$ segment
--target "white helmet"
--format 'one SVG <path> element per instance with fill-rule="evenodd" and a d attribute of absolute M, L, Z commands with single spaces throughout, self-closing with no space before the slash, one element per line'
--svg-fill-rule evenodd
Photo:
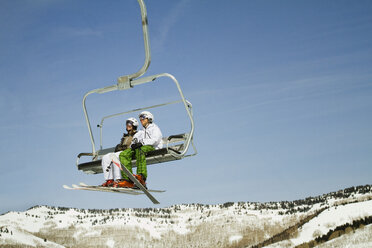
<path fill-rule="evenodd" d="M 139 123 L 135 118 L 131 117 L 126 120 L 126 124 L 128 124 L 128 123 L 132 125 L 135 130 L 136 130 L 139 124 Z"/>
<path fill-rule="evenodd" d="M 153 114 L 148 111 L 144 111 L 140 113 L 139 116 L 140 120 L 142 118 L 146 118 L 150 121 L 148 122 L 153 122 L 154 118 Z"/>

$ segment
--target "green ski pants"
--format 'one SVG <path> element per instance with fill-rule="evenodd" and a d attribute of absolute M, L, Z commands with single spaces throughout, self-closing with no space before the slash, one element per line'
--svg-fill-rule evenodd
<path fill-rule="evenodd" d="M 125 150 L 120 153 L 119 157 L 121 164 L 122 164 L 133 174 L 131 161 L 132 159 L 133 153 L 135 152 L 136 163 L 137 167 L 137 174 L 142 174 L 146 179 L 147 177 L 147 171 L 146 160 L 145 156 L 147 152 L 155 150 L 153 146 L 146 145 L 139 148 L 134 151 L 131 148 Z M 122 175 L 124 179 L 129 180 L 128 176 L 126 175 L 122 172 Z"/>

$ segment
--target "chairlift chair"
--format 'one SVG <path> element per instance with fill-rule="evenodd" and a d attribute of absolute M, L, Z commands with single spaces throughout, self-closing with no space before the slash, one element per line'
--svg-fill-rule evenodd
<path fill-rule="evenodd" d="M 104 121 L 107 119 L 139 111 L 156 108 L 172 104 L 183 103 L 188 117 L 190 121 L 190 131 L 185 133 L 172 135 L 163 138 L 164 148 L 148 152 L 146 156 L 147 165 L 179 160 L 188 157 L 198 154 L 193 142 L 194 128 L 192 105 L 185 97 L 177 80 L 174 76 L 168 73 L 163 73 L 150 76 L 142 77 L 147 70 L 150 64 L 151 58 L 148 31 L 148 23 L 146 7 L 143 0 L 138 0 L 141 10 L 142 24 L 145 52 L 145 61 L 140 70 L 132 74 L 119 77 L 116 84 L 102 88 L 91 90 L 84 95 L 82 102 L 85 118 L 89 133 L 92 147 L 92 152 L 85 152 L 78 154 L 76 164 L 78 169 L 88 174 L 93 174 L 102 173 L 101 160 L 103 155 L 114 151 L 115 147 L 105 148 L 102 147 L 102 133 Z M 158 82 L 158 79 L 166 77 L 172 80 L 176 87 L 179 93 L 180 99 L 176 101 L 168 102 L 155 105 L 138 108 L 123 112 L 106 116 L 103 117 L 97 126 L 100 130 L 100 148 L 96 150 L 94 138 L 86 106 L 86 98 L 93 93 L 102 94 L 118 90 L 120 91 L 132 89 L 140 85 L 153 82 Z M 91 161 L 87 162 L 80 162 L 80 158 L 84 156 L 91 157 Z M 193 153 L 188 153 L 190 144 L 193 148 Z M 133 166 L 137 166 L 134 157 L 132 161 Z"/>

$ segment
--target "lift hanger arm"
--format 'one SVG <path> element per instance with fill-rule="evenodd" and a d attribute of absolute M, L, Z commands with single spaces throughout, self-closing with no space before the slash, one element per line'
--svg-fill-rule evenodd
<path fill-rule="evenodd" d="M 140 4 L 141 13 L 142 25 L 144 41 L 145 55 L 145 60 L 143 65 L 140 69 L 140 70 L 135 73 L 125 76 L 119 77 L 118 79 L 118 83 L 124 82 L 126 81 L 130 81 L 143 75 L 147 70 L 149 66 L 151 61 L 151 57 L 149 41 L 148 28 L 148 23 L 147 12 L 146 7 L 143 1 L 144 0 L 138 0 L 139 6 Z"/>

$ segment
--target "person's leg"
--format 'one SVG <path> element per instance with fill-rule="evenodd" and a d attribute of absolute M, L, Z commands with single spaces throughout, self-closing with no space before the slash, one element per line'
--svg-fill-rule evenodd
<path fill-rule="evenodd" d="M 125 150 L 120 153 L 119 157 L 121 164 L 125 166 L 132 174 L 132 166 L 131 162 L 133 153 L 132 148 L 131 150 L 130 148 Z M 128 176 L 123 173 L 122 172 L 122 177 L 127 180 L 129 180 Z"/>
<path fill-rule="evenodd" d="M 115 181 L 118 180 L 122 179 L 122 177 L 121 168 L 115 164 L 113 163 L 110 165 L 112 166 L 112 170 L 113 178 Z M 118 160 L 119 158 L 119 156 L 121 152 L 120 150 L 119 152 L 113 153 L 113 157 L 114 155 Z"/>
<path fill-rule="evenodd" d="M 152 146 L 146 145 L 144 146 L 143 146 L 138 149 L 136 149 L 136 157 L 137 173 L 138 175 L 142 175 L 144 178 L 145 181 L 147 177 L 147 172 L 146 157 L 146 153 L 150 151 L 153 151 L 154 149 Z"/>
<path fill-rule="evenodd" d="M 112 167 L 111 163 L 110 152 L 102 157 L 102 159 L 101 163 L 104 175 L 105 180 L 112 180 L 113 178 L 112 168 L 108 168 L 109 166 Z"/>

